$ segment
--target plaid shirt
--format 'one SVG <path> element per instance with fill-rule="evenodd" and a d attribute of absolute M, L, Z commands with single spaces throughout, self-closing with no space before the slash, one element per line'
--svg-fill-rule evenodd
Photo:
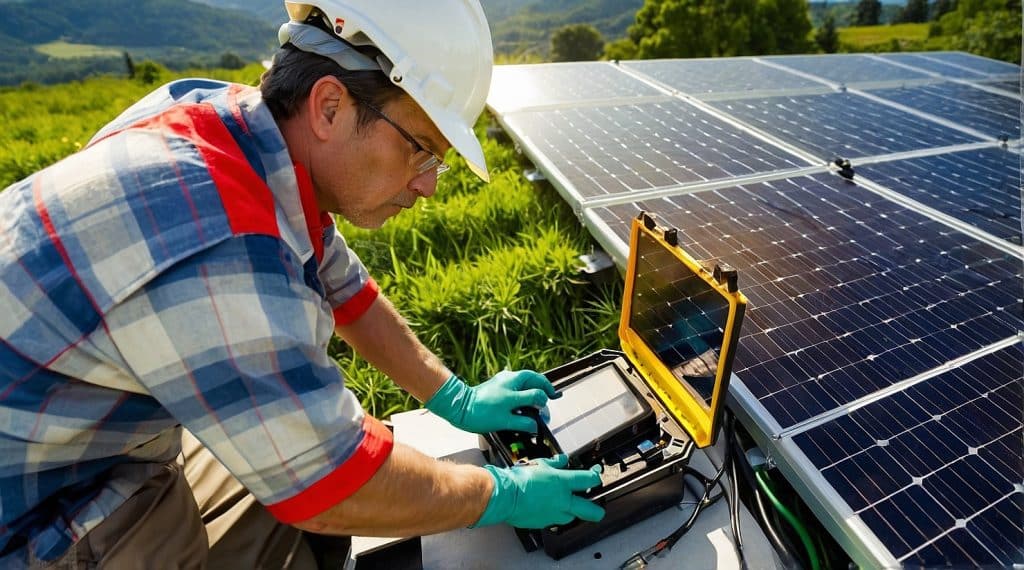
<path fill-rule="evenodd" d="M 103 129 L 84 150 L 0 192 L 0 489 L 0 567 L 13 567 L 54 559 L 117 508 L 150 477 L 179 454 L 181 426 L 188 428 L 280 521 L 297 522 L 316 515 L 354 492 L 375 473 L 392 449 L 391 435 L 380 423 L 365 414 L 325 351 L 335 325 L 352 322 L 365 312 L 377 296 L 377 287 L 326 215 L 318 211 L 308 174 L 291 160 L 282 137 L 257 90 L 205 80 L 183 80 L 157 89 Z"/>

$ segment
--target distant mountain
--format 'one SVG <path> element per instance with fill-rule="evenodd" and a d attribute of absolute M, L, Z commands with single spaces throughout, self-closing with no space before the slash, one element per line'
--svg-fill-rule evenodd
<path fill-rule="evenodd" d="M 215 7 L 242 11 L 259 18 L 272 25 L 278 26 L 287 20 L 287 13 L 285 9 L 283 0 L 194 0 L 196 1 L 211 6 Z"/>
<path fill-rule="evenodd" d="M 643 4 L 643 0 L 483 0 L 482 4 L 489 20 L 496 52 L 503 53 L 533 52 L 546 53 L 552 31 L 567 24 L 586 23 L 595 26 L 608 41 L 624 36 L 629 25 L 635 21 L 635 14 Z"/>
<path fill-rule="evenodd" d="M 217 8 L 185 0 L 48 0 L 44 2 L 0 1 L 0 38 L 5 48 L 0 51 L 0 84 L 18 83 L 22 81 L 57 82 L 80 78 L 90 73 L 125 71 L 125 62 L 121 55 L 100 57 L 77 56 L 77 45 L 109 47 L 129 54 L 137 61 L 153 59 L 170 67 L 183 67 L 216 63 L 222 55 L 230 52 L 246 60 L 258 60 L 272 53 L 276 37 L 276 28 L 259 18 L 242 12 Z M 65 57 L 52 57 L 41 52 L 36 46 L 60 42 Z"/>
<path fill-rule="evenodd" d="M 46 2 L 14 3 L 0 3 L 0 33 L 31 45 L 60 40 L 75 43 L 128 48 L 171 46 L 194 52 L 234 51 L 242 55 L 254 56 L 269 53 L 276 31 L 264 21 L 240 12 L 219 9 L 184 0 L 50 0 Z"/>
<path fill-rule="evenodd" d="M 561 26 L 574 23 L 591 23 L 609 40 L 624 36 L 626 28 L 634 21 L 636 12 L 643 4 L 643 0 L 482 0 L 482 4 L 489 23 L 496 52 L 512 53 L 526 50 L 546 52 L 551 32 Z M 276 26 L 287 18 L 283 0 L 196 0 L 210 6 L 243 10 Z"/>

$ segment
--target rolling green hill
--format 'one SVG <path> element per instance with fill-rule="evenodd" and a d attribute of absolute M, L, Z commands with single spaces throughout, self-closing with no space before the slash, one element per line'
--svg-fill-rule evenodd
<path fill-rule="evenodd" d="M 481 0 L 492 34 L 496 53 L 516 53 L 527 51 L 534 53 L 547 53 L 551 31 L 561 26 L 574 23 L 589 23 L 595 26 L 608 40 L 623 36 L 628 25 L 633 23 L 636 11 L 642 6 L 644 0 Z M 281 23 L 286 17 L 282 0 L 197 0 L 209 5 L 223 8 L 242 9 L 275 25 Z"/>
<path fill-rule="evenodd" d="M 49 0 L 45 2 L 0 2 L 0 39 L 6 48 L 0 52 L 0 84 L 14 84 L 29 80 L 42 83 L 52 83 L 78 79 L 93 73 L 124 72 L 126 68 L 122 52 L 128 52 L 135 61 L 153 59 L 174 68 L 204 65 L 215 62 L 223 53 L 230 52 L 249 60 L 256 60 L 272 53 L 276 29 L 263 20 L 241 12 L 222 9 L 184 0 Z"/>

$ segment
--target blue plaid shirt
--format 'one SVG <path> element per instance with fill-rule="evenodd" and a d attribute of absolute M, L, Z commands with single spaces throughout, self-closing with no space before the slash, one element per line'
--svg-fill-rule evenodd
<path fill-rule="evenodd" d="M 377 286 L 316 203 L 308 174 L 291 161 L 283 138 L 257 90 L 207 80 L 182 80 L 157 89 L 104 128 L 84 150 L 0 192 L 0 458 L 0 567 L 16 567 L 57 558 L 180 453 L 181 425 L 189 429 L 280 520 L 291 523 L 311 518 L 351 494 L 375 473 L 392 449 L 390 432 L 364 413 L 325 351 L 335 325 L 355 321 L 377 298 Z"/>

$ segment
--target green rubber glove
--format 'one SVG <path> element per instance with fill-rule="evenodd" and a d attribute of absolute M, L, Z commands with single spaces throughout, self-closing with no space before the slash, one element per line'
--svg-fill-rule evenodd
<path fill-rule="evenodd" d="M 473 527 L 480 527 L 504 522 L 519 528 L 544 528 L 549 526 L 566 524 L 577 518 L 595 523 L 604 517 L 604 509 L 590 501 L 574 494 L 601 485 L 600 466 L 596 465 L 588 470 L 565 470 L 568 459 L 564 454 L 550 459 L 541 459 L 522 465 L 518 464 L 508 468 L 500 468 L 489 465 L 484 467 L 494 478 L 494 489 L 490 500 L 480 519 Z"/>
<path fill-rule="evenodd" d="M 543 375 L 533 371 L 518 371 L 503 371 L 478 386 L 471 387 L 453 374 L 424 405 L 427 409 L 446 420 L 457 428 L 474 433 L 485 433 L 502 430 L 511 430 L 535 433 L 537 429 L 535 419 L 512 412 L 517 409 L 530 406 L 540 408 L 551 398 L 561 397 Z"/>

